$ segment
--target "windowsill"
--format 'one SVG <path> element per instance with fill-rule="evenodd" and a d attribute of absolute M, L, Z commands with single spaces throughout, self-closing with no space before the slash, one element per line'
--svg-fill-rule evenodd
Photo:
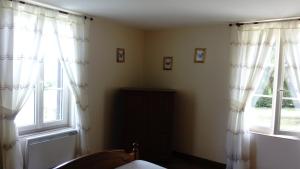
<path fill-rule="evenodd" d="M 291 140 L 300 141 L 300 137 L 298 136 L 282 135 L 278 134 L 280 135 L 275 134 L 277 135 L 273 134 L 263 133 L 255 131 L 251 131 L 250 129 L 250 133 L 252 134 L 265 136 L 270 137 L 282 139 L 286 139 Z"/>
<path fill-rule="evenodd" d="M 20 134 L 19 139 L 24 140 L 22 139 L 26 139 L 33 138 L 31 139 L 37 138 L 49 136 L 60 135 L 71 133 L 76 133 L 77 135 L 78 131 L 75 128 L 67 127 L 63 128 L 49 130 L 38 132 L 36 132 L 28 134 L 21 135 Z"/>

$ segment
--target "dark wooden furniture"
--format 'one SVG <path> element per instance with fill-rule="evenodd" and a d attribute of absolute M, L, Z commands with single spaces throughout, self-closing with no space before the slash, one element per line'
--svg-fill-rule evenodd
<path fill-rule="evenodd" d="M 123 146 L 130 145 L 130 143 L 135 142 L 139 144 L 140 159 L 155 162 L 168 160 L 171 154 L 171 138 L 173 117 L 175 92 L 174 90 L 143 89 L 131 88 L 124 88 L 119 91 L 119 102 L 118 107 L 119 111 L 121 130 L 120 128 L 121 135 L 121 139 Z"/>
<path fill-rule="evenodd" d="M 136 156 L 134 152 L 130 153 L 125 152 L 125 150 L 112 150 L 114 151 L 109 151 L 96 153 L 88 155 L 83 156 L 67 162 L 58 166 L 52 169 L 86 169 L 84 168 L 93 169 L 113 169 L 120 166 L 130 162 L 134 160 Z"/>

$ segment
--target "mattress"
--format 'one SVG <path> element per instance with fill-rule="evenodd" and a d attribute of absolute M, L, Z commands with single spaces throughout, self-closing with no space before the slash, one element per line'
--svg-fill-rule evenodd
<path fill-rule="evenodd" d="M 167 169 L 165 168 L 152 163 L 146 161 L 140 160 L 136 160 L 131 162 L 116 168 L 117 169 Z"/>

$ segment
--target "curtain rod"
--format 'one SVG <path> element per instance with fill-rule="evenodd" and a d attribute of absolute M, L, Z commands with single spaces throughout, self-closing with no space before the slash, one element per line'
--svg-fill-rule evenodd
<path fill-rule="evenodd" d="M 91 19 L 89 20 L 93 21 L 93 17 L 83 15 L 77 14 L 72 13 L 64 11 L 60 9 L 54 9 L 54 8 L 41 5 L 36 4 L 23 1 L 19 0 L 8 0 L 10 1 L 14 2 L 12 1 L 18 2 L 22 4 L 26 4 L 29 5 L 43 8 L 57 11 L 60 13 L 64 14 L 77 16 L 82 17 L 84 17 L 84 19 Z"/>
<path fill-rule="evenodd" d="M 264 20 L 258 21 L 248 22 L 244 22 L 230 23 L 229 25 L 230 27 L 235 25 L 239 27 L 240 26 L 247 24 L 254 24 L 267 23 L 274 22 L 283 21 L 287 21 L 300 20 L 300 17 L 295 17 L 293 18 L 288 18 L 276 19 Z"/>

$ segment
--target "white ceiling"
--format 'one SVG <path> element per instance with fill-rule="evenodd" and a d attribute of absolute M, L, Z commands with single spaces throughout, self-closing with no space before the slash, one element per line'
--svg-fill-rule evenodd
<path fill-rule="evenodd" d="M 243 21 L 248 21 L 292 17 L 300 16 L 300 0 L 35 0 L 38 2 L 44 3 L 66 9 L 94 16 L 98 16 L 111 19 L 145 29 L 152 29 L 176 26 L 189 26 L 203 24 L 208 24 L 225 23 Z"/>

